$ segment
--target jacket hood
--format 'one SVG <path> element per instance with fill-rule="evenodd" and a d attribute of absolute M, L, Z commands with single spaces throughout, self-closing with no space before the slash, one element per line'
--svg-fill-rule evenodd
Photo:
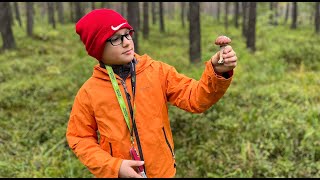
<path fill-rule="evenodd" d="M 146 54 L 145 54 L 141 56 L 139 54 L 135 53 L 134 56 L 136 59 L 138 63 L 136 65 L 136 74 L 138 74 L 148 67 L 149 66 L 154 62 L 151 57 Z M 98 64 L 94 66 L 94 70 L 92 76 L 93 77 L 106 80 L 110 80 L 109 74 L 108 73 L 106 69 L 100 67 L 100 64 Z M 119 76 L 115 74 L 117 78 Z"/>

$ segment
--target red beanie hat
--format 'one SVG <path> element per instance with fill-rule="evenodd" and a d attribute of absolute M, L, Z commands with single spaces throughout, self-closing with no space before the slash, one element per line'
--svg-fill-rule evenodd
<path fill-rule="evenodd" d="M 103 9 L 99 9 L 93 10 L 81 18 L 76 24 L 76 31 L 78 35 L 79 33 L 80 38 L 84 44 L 89 55 L 95 58 L 100 61 L 101 60 L 106 41 L 109 38 L 117 31 L 124 28 L 133 29 L 128 23 L 127 20 L 114 10 L 102 8 Z"/>

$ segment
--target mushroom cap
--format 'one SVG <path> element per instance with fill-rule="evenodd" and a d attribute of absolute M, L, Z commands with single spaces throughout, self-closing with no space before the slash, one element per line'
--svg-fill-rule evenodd
<path fill-rule="evenodd" d="M 225 45 L 231 43 L 231 39 L 226 36 L 220 36 L 216 39 L 215 44 L 218 45 Z"/>

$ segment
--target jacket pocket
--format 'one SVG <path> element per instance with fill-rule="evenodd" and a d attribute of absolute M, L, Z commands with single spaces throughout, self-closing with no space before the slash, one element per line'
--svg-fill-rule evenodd
<path fill-rule="evenodd" d="M 103 135 L 101 138 L 100 145 L 100 147 L 107 152 L 112 156 L 113 156 L 113 152 L 112 147 L 111 141 L 110 143 Z"/>
<path fill-rule="evenodd" d="M 112 147 L 112 146 L 111 142 L 107 143 L 109 144 L 110 151 L 110 155 L 113 156 Z"/>
<path fill-rule="evenodd" d="M 173 159 L 175 159 L 175 155 L 173 150 L 167 138 L 166 133 L 164 127 L 162 127 L 162 129 L 166 143 L 169 148 L 172 155 Z"/>
<path fill-rule="evenodd" d="M 172 157 L 174 161 L 174 168 L 176 168 L 175 156 L 174 151 L 167 138 L 166 133 L 164 127 L 162 127 L 162 129 L 166 143 L 171 153 Z"/>

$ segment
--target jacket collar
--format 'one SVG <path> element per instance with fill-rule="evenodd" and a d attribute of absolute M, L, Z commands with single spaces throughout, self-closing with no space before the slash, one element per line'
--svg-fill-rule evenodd
<path fill-rule="evenodd" d="M 135 52 L 134 59 L 134 60 L 136 64 L 136 74 L 138 74 L 151 65 L 154 60 L 153 60 L 146 54 L 145 54 L 141 56 L 136 53 Z M 110 80 L 107 70 L 99 63 L 100 64 L 98 64 L 94 66 L 94 70 L 92 76 L 93 77 L 101 79 Z M 117 71 L 120 66 L 122 66 L 124 65 L 118 65 L 114 66 L 112 66 L 113 68 L 115 70 Z M 116 78 L 120 78 L 120 76 L 115 72 Z"/>

